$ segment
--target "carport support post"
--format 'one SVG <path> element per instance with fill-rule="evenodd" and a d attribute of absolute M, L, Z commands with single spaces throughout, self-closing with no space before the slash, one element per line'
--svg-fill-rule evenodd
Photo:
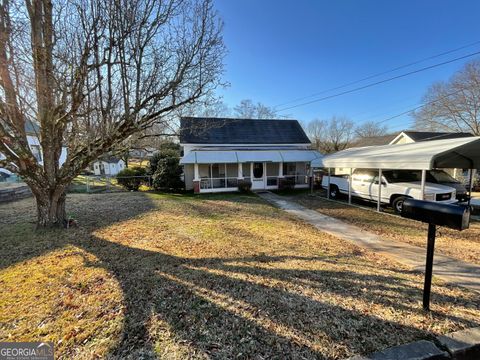
<path fill-rule="evenodd" d="M 348 203 L 351 204 L 352 192 L 352 168 L 350 168 L 349 180 L 348 197 Z"/>
<path fill-rule="evenodd" d="M 381 199 L 382 181 L 382 169 L 379 169 L 378 178 L 378 192 L 377 207 L 377 211 L 380 212 L 381 210 Z"/>
<path fill-rule="evenodd" d="M 328 168 L 328 174 L 327 191 L 327 199 L 330 199 L 330 190 L 331 174 L 331 168 Z"/>
<path fill-rule="evenodd" d="M 310 194 L 313 195 L 313 186 L 314 188 L 313 179 L 313 168 L 310 163 Z"/>
<path fill-rule="evenodd" d="M 423 300 L 423 309 L 429 312 L 430 308 L 430 299 L 432 276 L 433 263 L 434 251 L 435 240 L 436 234 L 436 226 L 433 224 L 429 224 L 428 229 L 427 253 L 426 264 L 424 285 Z"/>
<path fill-rule="evenodd" d="M 469 169 L 469 177 L 468 194 L 469 194 L 468 201 L 468 206 L 470 206 L 471 202 L 471 196 L 473 184 L 473 170 L 471 169 Z"/>
<path fill-rule="evenodd" d="M 421 200 L 424 200 L 425 198 L 425 194 L 426 176 L 426 170 L 422 170 L 421 187 Z"/>

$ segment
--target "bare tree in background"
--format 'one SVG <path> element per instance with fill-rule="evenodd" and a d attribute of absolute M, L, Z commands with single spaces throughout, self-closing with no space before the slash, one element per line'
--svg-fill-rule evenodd
<path fill-rule="evenodd" d="M 416 128 L 420 130 L 439 131 L 466 132 L 470 132 L 476 136 L 480 136 L 480 60 L 475 60 L 468 63 L 447 82 L 439 82 L 432 85 L 427 91 L 422 100 L 426 105 L 413 114 Z"/>
<path fill-rule="evenodd" d="M 278 113 L 274 109 L 259 102 L 255 103 L 249 99 L 245 99 L 240 102 L 240 104 L 234 107 L 234 116 L 239 118 L 252 119 L 272 119 L 276 117 Z"/>
<path fill-rule="evenodd" d="M 232 111 L 230 107 L 220 99 L 212 99 L 207 102 L 205 102 L 196 107 L 190 112 L 189 116 L 207 117 L 226 118 L 231 117 Z"/>
<path fill-rule="evenodd" d="M 62 226 L 66 223 L 65 202 L 65 191 L 73 179 L 90 163 L 101 155 L 114 149 L 132 135 L 159 123 L 167 125 L 172 121 L 175 110 L 196 101 L 212 91 L 219 83 L 225 50 L 221 35 L 222 24 L 213 9 L 212 0 L 57 0 L 3 0 L 0 5 L 0 151 L 7 158 L 0 161 L 0 165 L 19 174 L 29 186 L 36 199 L 38 214 L 38 226 Z M 43 165 L 38 163 L 28 145 L 24 126 L 28 120 L 40 125 L 39 137 L 43 154 Z M 65 163 L 60 167 L 59 162 L 62 146 L 68 146 L 68 155 Z"/>
<path fill-rule="evenodd" d="M 360 138 L 364 138 L 380 136 L 386 135 L 388 132 L 388 127 L 385 125 L 381 125 L 373 121 L 370 121 L 357 125 L 355 129 L 355 133 L 356 137 Z"/>
<path fill-rule="evenodd" d="M 327 123 L 325 120 L 315 119 L 303 125 L 304 129 L 309 137 L 312 143 L 312 148 L 319 150 L 323 147 L 323 143 L 325 142 L 326 134 Z"/>
<path fill-rule="evenodd" d="M 354 122 L 345 117 L 339 117 L 335 116 L 328 120 L 322 120 L 316 119 L 307 124 L 306 129 L 315 149 L 316 149 L 323 153 L 330 153 L 346 149 L 350 144 L 354 137 Z"/>

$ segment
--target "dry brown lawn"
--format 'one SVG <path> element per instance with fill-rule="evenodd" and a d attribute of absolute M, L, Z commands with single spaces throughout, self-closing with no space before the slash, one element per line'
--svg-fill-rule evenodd
<path fill-rule="evenodd" d="M 0 269 L 0 341 L 54 341 L 57 358 L 73 359 L 116 358 L 160 358 L 164 359 L 301 358 L 339 359 L 358 353 L 364 353 L 480 324 L 480 300 L 477 294 L 434 281 L 431 314 L 421 311 L 422 275 L 389 260 L 364 251 L 344 241 L 322 233 L 252 196 L 229 195 L 195 196 L 136 193 L 93 194 L 75 194 L 68 197 L 68 211 L 79 223 L 80 227 L 67 230 L 34 232 L 35 213 L 32 198 L 0 206 L 1 246 Z"/>
<path fill-rule="evenodd" d="M 344 221 L 358 226 L 363 229 L 381 236 L 386 239 L 405 242 L 414 245 L 426 248 L 427 225 L 419 222 L 402 218 L 400 216 L 391 214 L 381 214 L 369 209 L 364 209 L 354 206 L 349 206 L 346 202 L 330 201 L 320 196 L 311 197 L 307 194 L 303 193 L 302 194 L 291 196 L 291 198 L 305 206 L 327 215 L 335 217 Z M 437 234 L 437 240 L 435 246 L 436 253 L 445 255 L 476 264 L 480 264 L 480 221 L 472 221 L 469 229 L 461 232 L 445 228 L 439 228 Z"/>

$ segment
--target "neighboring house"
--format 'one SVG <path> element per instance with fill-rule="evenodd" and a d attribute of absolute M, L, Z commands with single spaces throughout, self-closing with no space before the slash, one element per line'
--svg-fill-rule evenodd
<path fill-rule="evenodd" d="M 470 137 L 474 136 L 473 134 L 464 132 L 459 132 L 455 133 L 449 132 L 433 132 L 411 131 L 404 131 L 399 134 L 389 143 L 390 145 L 397 144 L 404 144 L 418 142 L 449 139 Z M 470 169 L 456 169 L 443 169 L 455 178 L 467 184 L 470 178 Z M 475 172 L 473 176 L 475 176 Z"/>
<path fill-rule="evenodd" d="M 234 191 L 238 189 L 239 180 L 251 181 L 253 190 L 268 189 L 277 189 L 282 181 L 293 183 L 295 187 L 308 187 L 308 179 L 311 161 L 321 156 L 318 152 L 310 149 L 311 143 L 297 120 L 274 120 L 214 118 L 205 118 L 185 117 L 181 119 L 180 144 L 184 150 L 184 155 L 180 162 L 184 167 L 184 177 L 186 189 L 194 189 L 196 193 Z"/>
<path fill-rule="evenodd" d="M 440 140 L 458 138 L 470 137 L 475 136 L 470 133 L 460 132 L 453 133 L 451 132 L 433 132 L 411 131 L 403 131 L 394 138 L 394 139 L 387 143 L 391 145 L 396 144 L 412 143 L 416 142 L 436 140 Z"/>
<path fill-rule="evenodd" d="M 143 159 L 152 157 L 155 153 L 159 152 L 159 150 L 152 147 L 146 147 L 146 148 L 139 149 L 141 148 L 136 149 L 132 149 L 129 151 L 129 155 L 134 158 L 136 158 Z"/>
<path fill-rule="evenodd" d="M 395 139 L 398 135 L 396 134 L 386 134 L 388 135 L 376 136 L 372 136 L 360 138 L 356 140 L 348 146 L 348 148 L 357 147 L 373 146 L 386 145 L 388 144 Z"/>
<path fill-rule="evenodd" d="M 32 153 L 39 163 L 41 165 L 43 165 L 43 154 L 41 149 L 41 145 L 39 140 L 40 128 L 38 125 L 28 120 L 25 124 L 25 129 L 28 143 Z M 59 164 L 62 165 L 66 161 L 67 153 L 67 148 L 63 146 L 59 160 Z M 6 157 L 0 153 L 0 159 L 4 159 Z M 11 173 L 5 169 L 1 170 L 8 173 Z"/>
<path fill-rule="evenodd" d="M 105 156 L 95 161 L 92 165 L 93 171 L 95 175 L 115 176 L 122 170 L 125 168 L 125 162 L 121 159 L 116 157 L 110 156 Z"/>

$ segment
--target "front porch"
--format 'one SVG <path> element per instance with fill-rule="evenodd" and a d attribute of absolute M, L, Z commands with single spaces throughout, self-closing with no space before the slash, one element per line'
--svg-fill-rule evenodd
<path fill-rule="evenodd" d="M 293 183 L 295 188 L 307 188 L 309 185 L 309 176 L 310 162 L 264 162 L 226 163 L 198 164 L 193 164 L 194 169 L 193 186 L 196 193 L 204 193 L 237 191 L 239 181 L 243 180 L 252 182 L 252 190 L 273 189 L 278 189 L 281 179 L 289 180 Z"/>

